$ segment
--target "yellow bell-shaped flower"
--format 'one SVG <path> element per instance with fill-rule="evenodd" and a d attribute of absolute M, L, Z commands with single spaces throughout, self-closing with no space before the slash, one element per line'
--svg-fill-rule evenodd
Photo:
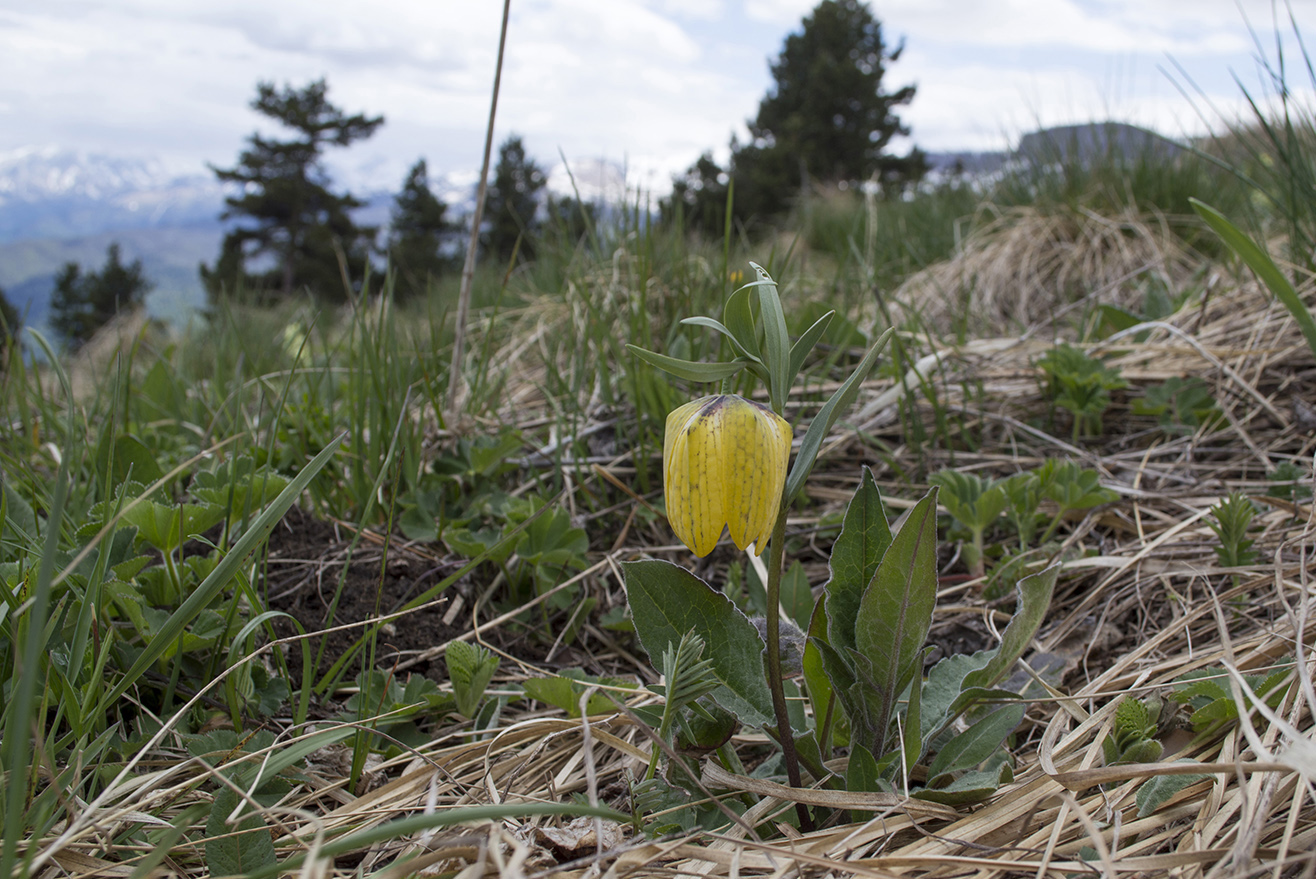
<path fill-rule="evenodd" d="M 756 552 L 762 555 L 777 519 L 788 469 L 792 432 L 790 424 L 767 407 L 736 395 L 705 396 L 673 410 L 667 418 L 664 441 L 664 486 L 669 523 L 678 538 L 701 558 L 713 550 L 725 526 L 737 548 L 743 550 L 753 542 Z"/>

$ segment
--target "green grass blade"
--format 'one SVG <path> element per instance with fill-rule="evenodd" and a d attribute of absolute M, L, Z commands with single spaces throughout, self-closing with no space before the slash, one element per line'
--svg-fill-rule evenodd
<path fill-rule="evenodd" d="M 1316 321 L 1301 300 L 1293 286 L 1266 251 L 1216 209 L 1196 199 L 1190 199 L 1195 211 L 1230 248 L 1234 250 L 1289 311 L 1297 322 L 1312 353 L 1316 356 Z"/>

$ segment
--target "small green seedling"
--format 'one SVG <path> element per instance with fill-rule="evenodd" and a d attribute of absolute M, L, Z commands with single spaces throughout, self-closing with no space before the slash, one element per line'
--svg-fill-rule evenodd
<path fill-rule="evenodd" d="M 1207 383 L 1196 377 L 1183 378 L 1173 377 L 1162 384 L 1148 387 L 1145 396 L 1132 401 L 1131 408 L 1134 414 L 1152 416 L 1157 418 L 1162 429 L 1169 433 L 1192 433 L 1202 427 L 1210 427 L 1221 421 L 1223 416 Z"/>
<path fill-rule="evenodd" d="M 1239 492 L 1232 492 L 1212 508 L 1213 521 L 1208 523 L 1222 544 L 1215 549 L 1220 565 L 1227 567 L 1237 567 L 1249 565 L 1256 560 L 1256 553 L 1252 548 L 1254 541 L 1246 536 L 1257 511 L 1252 501 Z"/>
<path fill-rule="evenodd" d="M 1037 361 L 1043 372 L 1047 391 L 1056 405 L 1070 412 L 1073 416 L 1072 441 L 1077 443 L 1081 435 L 1100 433 L 1102 415 L 1111 403 L 1111 390 L 1125 388 L 1127 384 L 1116 369 L 1112 369 L 1083 351 L 1064 342 L 1050 351 Z"/>
<path fill-rule="evenodd" d="M 1003 485 L 995 480 L 983 478 L 973 473 L 965 473 L 947 469 L 932 475 L 928 482 L 941 488 L 940 500 L 952 517 L 970 533 L 970 542 L 964 546 L 963 555 L 973 577 L 984 577 L 984 533 L 996 523 L 1010 503 Z"/>
<path fill-rule="evenodd" d="M 1040 542 L 1045 543 L 1053 536 L 1061 521 L 1069 513 L 1084 510 L 1117 500 L 1119 495 L 1114 491 L 1099 484 L 1099 474 L 1094 470 L 1083 468 L 1073 461 L 1058 461 L 1052 458 L 1036 471 L 1041 484 L 1041 496 L 1057 504 L 1057 512 Z"/>
<path fill-rule="evenodd" d="M 485 693 L 487 687 L 499 665 L 499 658 L 485 647 L 462 641 L 453 641 L 445 648 L 445 662 L 452 687 L 458 713 L 467 718 L 474 718 Z"/>
<path fill-rule="evenodd" d="M 1164 746 L 1155 738 L 1162 705 L 1160 699 L 1139 700 L 1126 696 L 1117 707 L 1112 729 L 1102 744 L 1106 764 L 1153 762 L 1160 759 Z"/>

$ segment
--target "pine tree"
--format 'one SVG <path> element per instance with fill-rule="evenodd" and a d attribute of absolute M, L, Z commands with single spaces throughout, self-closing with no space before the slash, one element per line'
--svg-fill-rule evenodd
<path fill-rule="evenodd" d="M 925 168 L 920 154 L 896 158 L 885 153 L 893 137 L 910 133 L 894 111 L 912 101 L 916 90 L 911 84 L 889 94 L 881 89 L 887 65 L 899 58 L 904 44 L 888 52 L 879 23 L 863 0 L 824 0 L 803 20 L 801 31 L 788 36 L 778 59 L 770 66 L 776 87 L 761 102 L 757 117 L 750 126 L 754 146 L 765 151 L 783 153 L 799 162 L 802 174 L 823 181 L 858 181 L 877 177 L 880 181 L 895 183 L 919 177 Z"/>
<path fill-rule="evenodd" d="M 201 274 L 212 300 L 241 288 L 286 297 L 303 288 L 325 300 L 345 300 L 344 271 L 351 286 L 361 282 L 377 229 L 356 225 L 350 212 L 364 204 L 349 193 L 333 193 L 321 156 L 328 147 L 344 147 L 371 136 L 383 122 L 383 116 L 348 115 L 328 101 L 326 80 L 321 79 L 301 89 L 261 82 L 251 108 L 293 130 L 297 136 L 288 140 L 273 140 L 254 132 L 234 169 L 211 168 L 220 181 L 241 186 L 241 194 L 227 198 L 224 217 L 248 221 L 227 233 L 215 267 L 201 266 Z M 250 262 L 261 257 L 274 260 L 274 268 L 263 272 L 247 270 Z"/>
<path fill-rule="evenodd" d="M 146 276 L 140 259 L 126 265 L 122 261 L 119 243 L 109 244 L 105 265 L 98 271 L 84 273 L 75 262 L 66 263 L 57 275 L 51 302 L 51 327 L 75 351 L 121 311 L 140 307 L 153 285 Z"/>
<path fill-rule="evenodd" d="M 485 247 L 503 261 L 509 260 L 515 250 L 521 258 L 532 259 L 539 225 L 539 194 L 547 182 L 545 172 L 527 156 L 521 138 L 513 134 L 500 147 L 493 181 L 487 193 L 484 215 L 487 225 L 484 237 Z"/>
<path fill-rule="evenodd" d="M 833 183 L 875 180 L 887 189 L 898 189 L 921 178 L 927 169 L 924 155 L 916 149 L 901 157 L 887 152 L 893 137 L 910 133 L 895 111 L 913 101 L 915 86 L 906 86 L 888 94 L 881 88 L 887 65 L 899 59 L 903 46 L 887 51 L 880 24 L 863 0 L 823 0 L 802 22 L 802 30 L 787 37 L 780 55 L 771 65 L 774 87 L 762 100 L 756 118 L 749 123 L 751 140 L 743 146 L 732 139 L 730 166 L 720 169 L 706 153 L 674 186 L 673 201 L 664 204 L 664 216 L 673 216 L 676 200 L 680 199 L 689 226 L 722 235 L 721 217 L 714 224 L 711 209 L 718 197 L 724 205 L 727 187 L 710 183 L 730 178 L 733 188 L 733 214 L 740 225 L 781 213 L 802 188 L 818 181 Z"/>
<path fill-rule="evenodd" d="M 447 205 L 433 194 L 429 186 L 426 160 L 421 159 L 411 168 L 401 190 L 395 198 L 391 216 L 388 247 L 390 265 L 396 273 L 395 292 L 398 298 L 411 298 L 425 295 L 431 282 L 454 268 L 454 259 L 443 252 L 448 237 L 456 231 L 456 225 L 447 218 Z"/>

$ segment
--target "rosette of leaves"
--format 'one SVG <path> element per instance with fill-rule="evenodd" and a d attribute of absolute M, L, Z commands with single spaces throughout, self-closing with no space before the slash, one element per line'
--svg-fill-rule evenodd
<path fill-rule="evenodd" d="M 1041 357 L 1037 363 L 1043 372 L 1046 389 L 1055 404 L 1073 414 L 1072 440 L 1077 443 L 1080 436 L 1100 433 L 1103 414 L 1111 403 L 1111 391 L 1126 387 L 1127 383 L 1118 372 L 1083 351 L 1067 343 L 1062 343 Z"/>
<path fill-rule="evenodd" d="M 963 555 L 971 574 L 975 577 L 984 576 L 984 535 L 996 522 L 1009 505 L 1010 499 L 1003 485 L 990 478 L 985 479 L 977 474 L 960 472 L 947 469 L 932 475 L 928 481 L 941 489 L 940 500 L 954 520 L 969 532 L 970 542 L 964 546 Z"/>
<path fill-rule="evenodd" d="M 1208 384 L 1197 377 L 1182 378 L 1172 377 L 1161 384 L 1148 387 L 1144 396 L 1132 401 L 1131 407 L 1133 414 L 1154 416 L 1166 433 L 1192 433 L 1200 428 L 1213 426 L 1224 418 Z"/>

